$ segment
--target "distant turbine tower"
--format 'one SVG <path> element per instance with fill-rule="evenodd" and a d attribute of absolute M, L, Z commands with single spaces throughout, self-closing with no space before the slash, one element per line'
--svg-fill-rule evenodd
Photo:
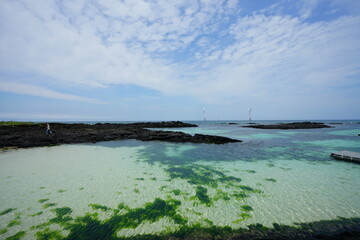
<path fill-rule="evenodd" d="M 253 108 L 251 107 L 249 107 L 248 110 L 249 118 L 249 122 L 251 122 L 251 112 Z"/>
<path fill-rule="evenodd" d="M 205 122 L 206 120 L 206 111 L 205 106 L 203 110 L 203 116 Z"/>

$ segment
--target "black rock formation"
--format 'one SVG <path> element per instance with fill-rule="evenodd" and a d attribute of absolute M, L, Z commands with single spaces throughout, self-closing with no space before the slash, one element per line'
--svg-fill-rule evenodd
<path fill-rule="evenodd" d="M 296 122 L 292 123 L 282 123 L 276 124 L 260 125 L 256 125 L 242 126 L 245 127 L 255 128 L 264 129 L 307 129 L 328 128 L 330 128 L 332 127 L 324 124 L 325 123 L 315 122 Z"/>
<path fill-rule="evenodd" d="M 225 137 L 195 134 L 194 136 L 182 132 L 151 130 L 146 128 L 169 128 L 192 127 L 197 127 L 196 125 L 180 122 L 148 122 L 146 123 L 114 124 L 109 123 L 101 124 L 74 124 L 50 123 L 52 134 L 47 135 L 45 132 L 46 128 L 46 124 L 15 125 L 13 126 L 0 126 L 0 147 L 29 147 L 46 146 L 64 144 L 92 142 L 132 139 L 144 141 L 162 141 L 183 143 L 184 142 L 196 143 L 219 144 L 234 142 L 242 142 L 238 140 Z"/>

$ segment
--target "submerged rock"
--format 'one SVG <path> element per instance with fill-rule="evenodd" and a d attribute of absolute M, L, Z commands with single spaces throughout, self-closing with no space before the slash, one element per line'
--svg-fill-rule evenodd
<path fill-rule="evenodd" d="M 325 123 L 315 122 L 295 122 L 293 123 L 286 123 L 272 124 L 264 125 L 260 124 L 258 125 L 242 126 L 242 127 L 246 127 L 264 129 L 307 129 L 326 128 L 330 128 L 332 127 L 324 124 Z"/>
<path fill-rule="evenodd" d="M 176 121 L 178 122 L 156 122 L 142 123 L 120 124 L 102 123 L 94 124 L 74 124 L 50 123 L 52 134 L 45 134 L 46 124 L 19 125 L 9 126 L 0 126 L 0 148 L 7 147 L 29 147 L 46 146 L 62 144 L 93 142 L 132 139 L 144 141 L 158 141 L 177 142 L 206 143 L 221 144 L 233 142 L 242 142 L 239 140 L 217 136 L 203 135 L 197 134 L 193 136 L 182 132 L 151 130 L 146 128 L 169 128 L 192 127 L 197 127 L 196 125 Z"/>

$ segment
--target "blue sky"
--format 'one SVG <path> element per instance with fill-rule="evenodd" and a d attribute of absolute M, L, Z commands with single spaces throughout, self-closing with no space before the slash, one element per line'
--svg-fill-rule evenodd
<path fill-rule="evenodd" d="M 354 0 L 176 0 L 101 0 L 48 1 L 38 0 L 0 0 L 0 120 L 26 120 L 47 121 L 126 120 L 137 121 L 170 120 L 202 120 L 204 106 L 208 120 L 228 120 L 247 119 L 247 110 L 249 106 L 253 107 L 253 119 L 360 119 L 360 1 Z"/>

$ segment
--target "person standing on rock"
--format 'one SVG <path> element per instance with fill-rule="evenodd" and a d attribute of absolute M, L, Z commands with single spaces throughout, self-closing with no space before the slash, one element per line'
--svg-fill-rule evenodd
<path fill-rule="evenodd" d="M 52 131 L 50 130 L 50 126 L 51 125 L 47 124 L 46 134 L 52 134 Z"/>

